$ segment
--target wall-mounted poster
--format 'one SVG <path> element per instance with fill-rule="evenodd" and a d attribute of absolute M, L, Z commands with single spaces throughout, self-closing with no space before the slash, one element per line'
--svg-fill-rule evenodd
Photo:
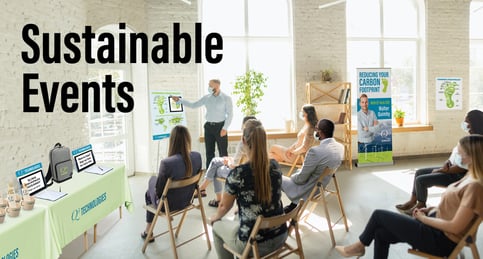
<path fill-rule="evenodd" d="M 391 80 L 391 70 L 388 68 L 359 68 L 357 71 L 357 109 L 358 160 L 355 166 L 374 165 L 382 165 L 393 164 L 392 151 L 392 119 Z"/>
<path fill-rule="evenodd" d="M 436 80 L 436 110 L 462 110 L 462 78 L 453 78 L 438 77 Z"/>
<path fill-rule="evenodd" d="M 150 96 L 151 123 L 152 125 L 152 136 L 153 140 L 158 140 L 168 138 L 171 130 L 174 126 L 178 125 L 182 125 L 186 126 L 186 119 L 184 111 L 182 104 L 174 102 L 170 96 L 181 96 L 181 93 L 177 91 L 151 91 Z"/>

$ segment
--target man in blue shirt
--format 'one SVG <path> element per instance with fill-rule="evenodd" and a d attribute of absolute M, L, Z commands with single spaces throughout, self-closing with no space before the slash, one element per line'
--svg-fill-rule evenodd
<path fill-rule="evenodd" d="M 215 157 L 215 143 L 216 143 L 220 157 L 228 156 L 227 147 L 228 149 L 228 140 L 227 131 L 232 121 L 233 115 L 233 106 L 231 97 L 227 95 L 220 90 L 220 81 L 217 79 L 213 79 L 209 81 L 208 94 L 197 101 L 193 102 L 177 97 L 173 97 L 173 100 L 191 108 L 197 108 L 205 105 L 206 111 L 204 128 L 204 132 L 206 155 L 206 168 L 208 168 L 213 157 Z"/>

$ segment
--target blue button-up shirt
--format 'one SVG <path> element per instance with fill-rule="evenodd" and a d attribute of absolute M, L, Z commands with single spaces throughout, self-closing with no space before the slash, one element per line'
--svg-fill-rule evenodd
<path fill-rule="evenodd" d="M 196 108 L 200 107 L 204 105 L 206 109 L 206 113 L 205 118 L 207 122 L 220 122 L 225 121 L 223 129 L 227 130 L 232 122 L 233 114 L 233 108 L 232 101 L 231 97 L 227 95 L 220 91 L 220 93 L 216 96 L 212 94 L 207 94 L 197 101 L 191 102 L 185 99 L 180 99 L 179 102 L 188 107 L 192 108 Z"/>

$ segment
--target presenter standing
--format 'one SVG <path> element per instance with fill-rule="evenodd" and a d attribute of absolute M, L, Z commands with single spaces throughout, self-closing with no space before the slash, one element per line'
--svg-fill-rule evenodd
<path fill-rule="evenodd" d="M 233 106 L 231 97 L 227 95 L 220 90 L 220 81 L 217 79 L 213 79 L 209 81 L 208 94 L 197 101 L 193 102 L 188 101 L 179 97 L 172 97 L 174 101 L 178 102 L 190 108 L 198 108 L 204 105 L 206 109 L 206 113 L 205 117 L 206 121 L 204 125 L 204 132 L 206 155 L 206 168 L 208 168 L 213 157 L 215 157 L 215 143 L 216 143 L 220 157 L 228 156 L 227 147 L 228 149 L 228 139 L 227 130 L 232 122 L 233 114 Z"/>

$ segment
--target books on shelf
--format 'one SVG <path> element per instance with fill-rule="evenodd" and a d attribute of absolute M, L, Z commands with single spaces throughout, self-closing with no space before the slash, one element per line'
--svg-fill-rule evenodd
<path fill-rule="evenodd" d="M 341 112 L 339 116 L 339 118 L 337 124 L 344 124 L 345 122 L 346 114 L 345 112 Z"/>
<path fill-rule="evenodd" d="M 338 102 L 340 103 L 338 104 L 347 104 L 349 100 L 350 94 L 350 88 L 343 88 L 345 89 L 341 89 Z"/>

